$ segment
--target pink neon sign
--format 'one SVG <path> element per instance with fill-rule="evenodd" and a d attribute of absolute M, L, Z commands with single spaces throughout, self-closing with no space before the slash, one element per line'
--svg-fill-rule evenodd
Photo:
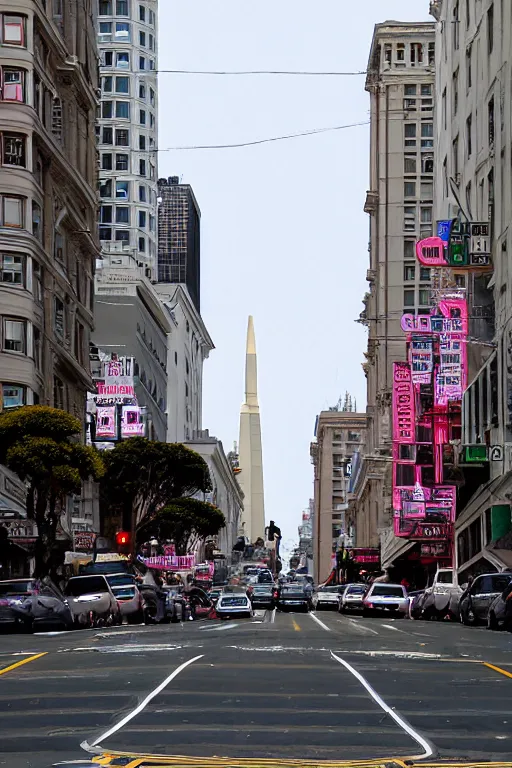
<path fill-rule="evenodd" d="M 392 400 L 393 422 L 393 440 L 406 444 L 411 444 L 415 443 L 415 414 L 414 391 L 413 387 L 410 367 L 408 363 L 395 362 L 393 370 L 393 396 Z"/>
<path fill-rule="evenodd" d="M 428 267 L 439 267 L 448 266 L 445 255 L 445 244 L 441 238 L 437 237 L 430 237 L 416 242 L 416 253 L 419 263 Z"/>
<path fill-rule="evenodd" d="M 116 438 L 116 411 L 115 407 L 98 407 L 96 415 L 96 438 Z"/>

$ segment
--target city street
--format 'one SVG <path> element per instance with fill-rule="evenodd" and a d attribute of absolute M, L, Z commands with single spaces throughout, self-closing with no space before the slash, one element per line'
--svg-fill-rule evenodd
<path fill-rule="evenodd" d="M 327 760 L 336 761 L 398 757 L 488 760 L 506 759 L 511 752 L 512 635 L 445 623 L 414 622 L 341 616 L 337 613 L 284 614 L 259 611 L 253 620 L 207 621 L 177 625 L 94 630 L 46 636 L 9 635 L 0 637 L 0 765 L 36 768 L 111 752 L 149 755 Z"/>

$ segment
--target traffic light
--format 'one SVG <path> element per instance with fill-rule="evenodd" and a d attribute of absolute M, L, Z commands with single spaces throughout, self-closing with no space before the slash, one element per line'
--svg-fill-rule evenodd
<path fill-rule="evenodd" d="M 125 531 L 121 531 L 116 533 L 116 544 L 119 551 L 125 551 L 129 550 L 131 543 L 131 534 Z"/>

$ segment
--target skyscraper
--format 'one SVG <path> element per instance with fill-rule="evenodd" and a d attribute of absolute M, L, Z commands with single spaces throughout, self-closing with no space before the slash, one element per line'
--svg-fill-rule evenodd
<path fill-rule="evenodd" d="M 156 217 L 157 193 L 156 170 L 157 126 L 157 0 L 146 0 L 137 3 L 126 0 L 98 0 L 98 45 L 100 54 L 101 100 L 97 130 L 98 146 L 100 157 L 100 237 L 105 265 L 112 263 L 119 265 L 119 259 L 143 269 L 147 277 L 154 278 L 156 274 Z"/>
<path fill-rule="evenodd" d="M 249 316 L 248 323 L 246 353 L 245 390 L 245 401 L 241 408 L 240 419 L 239 462 L 241 471 L 237 478 L 244 493 L 244 508 L 242 516 L 245 534 L 252 543 L 259 537 L 264 538 L 265 521 L 262 454 L 261 430 L 257 388 L 257 361 L 253 317 Z"/>
<path fill-rule="evenodd" d="M 172 176 L 167 179 L 158 179 L 159 208 L 158 213 L 158 283 L 181 283 L 186 285 L 196 309 L 200 312 L 200 210 L 190 184 L 179 184 L 179 177 Z"/>

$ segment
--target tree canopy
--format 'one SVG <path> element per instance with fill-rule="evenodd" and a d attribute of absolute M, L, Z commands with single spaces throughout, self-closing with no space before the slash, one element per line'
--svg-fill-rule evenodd
<path fill-rule="evenodd" d="M 104 470 L 102 459 L 93 448 L 83 445 L 75 439 L 81 432 L 81 423 L 69 413 L 45 406 L 28 406 L 12 411 L 6 411 L 0 414 L 0 461 L 13 471 L 28 484 L 27 515 L 37 523 L 38 539 L 36 543 L 36 575 L 45 576 L 51 568 L 52 553 L 55 546 L 57 524 L 60 516 L 58 506 L 63 504 L 67 495 L 80 492 L 83 481 L 91 478 L 96 480 L 100 478 Z"/>
<path fill-rule="evenodd" d="M 110 511 L 117 509 L 123 512 L 124 525 L 134 515 L 136 529 L 144 520 L 151 517 L 173 499 L 190 496 L 198 492 L 207 492 L 211 490 L 211 481 L 207 464 L 198 453 L 179 443 L 164 443 L 156 441 L 150 441 L 142 437 L 134 437 L 117 444 L 114 449 L 105 454 L 104 459 L 106 470 L 102 484 L 102 498 Z"/>
<path fill-rule="evenodd" d="M 159 511 L 156 515 L 145 522 L 139 533 L 139 537 L 155 535 L 160 539 L 169 539 L 174 541 L 177 555 L 184 555 L 191 551 L 199 541 L 203 541 L 207 538 L 218 534 L 221 529 L 225 527 L 225 517 L 221 510 L 212 504 L 193 498 L 176 499 Z"/>

